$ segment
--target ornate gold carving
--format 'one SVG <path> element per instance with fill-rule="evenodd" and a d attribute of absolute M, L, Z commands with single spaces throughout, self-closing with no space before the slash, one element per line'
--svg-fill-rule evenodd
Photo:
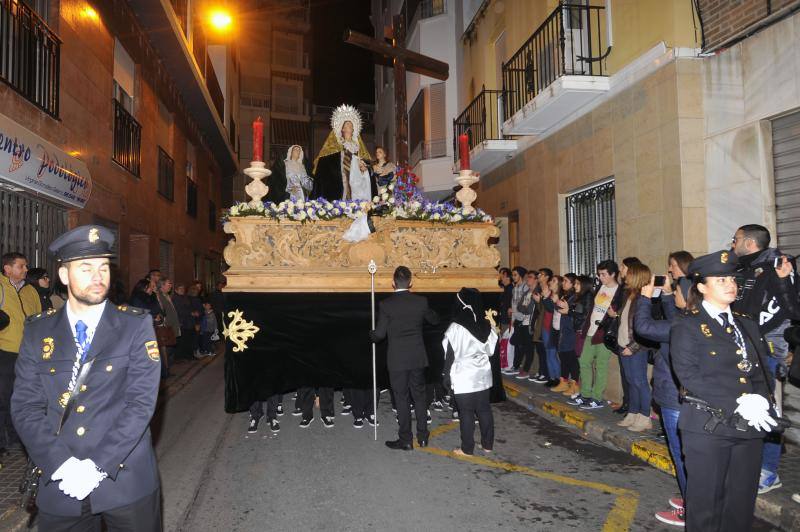
<path fill-rule="evenodd" d="M 485 312 L 485 319 L 489 321 L 492 329 L 497 331 L 497 325 L 495 320 L 494 317 L 498 315 L 497 311 L 493 309 L 487 309 Z"/>
<path fill-rule="evenodd" d="M 341 237 L 352 222 L 348 219 L 309 222 L 279 221 L 256 217 L 236 217 L 225 223 L 225 232 L 234 235 L 224 250 L 224 258 L 231 268 L 227 271 L 230 290 L 248 289 L 289 291 L 285 281 L 277 285 L 265 279 L 283 270 L 287 273 L 324 274 L 330 284 L 338 277 L 363 273 L 370 260 L 374 260 L 381 272 L 389 276 L 396 266 L 405 265 L 417 274 L 428 276 L 426 284 L 447 290 L 476 285 L 459 284 L 458 279 L 481 279 L 480 289 L 496 290 L 496 268 L 500 260 L 499 250 L 488 241 L 499 236 L 499 229 L 492 223 L 473 222 L 458 224 L 447 224 L 373 217 L 376 232 L 359 243 L 346 242 Z M 309 291 L 307 286 L 296 286 L 296 291 Z M 452 279 L 450 284 L 441 285 L 442 279 Z M 369 281 L 363 285 L 369 289 Z"/>
<path fill-rule="evenodd" d="M 228 313 L 228 317 L 232 319 L 227 326 L 223 323 L 223 335 L 231 340 L 235 345 L 233 352 L 241 352 L 247 349 L 246 340 L 253 338 L 260 329 L 254 325 L 252 321 L 245 321 L 243 318 L 243 312 L 237 309 Z"/>

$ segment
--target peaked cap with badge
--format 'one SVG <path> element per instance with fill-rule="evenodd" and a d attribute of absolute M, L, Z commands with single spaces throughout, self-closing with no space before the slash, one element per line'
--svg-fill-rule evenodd
<path fill-rule="evenodd" d="M 64 263 L 82 259 L 101 258 L 110 258 L 117 255 L 113 250 L 115 237 L 112 231 L 102 226 L 94 225 L 87 225 L 75 228 L 63 234 L 51 243 L 48 250 L 60 263 Z"/>
<path fill-rule="evenodd" d="M 734 275 L 736 268 L 736 258 L 729 250 L 722 250 L 695 258 L 690 264 L 688 270 L 688 275 L 695 280 L 707 277 L 724 277 Z"/>

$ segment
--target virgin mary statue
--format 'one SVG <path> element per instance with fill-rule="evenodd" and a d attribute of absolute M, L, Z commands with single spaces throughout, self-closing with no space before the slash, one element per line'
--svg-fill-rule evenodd
<path fill-rule="evenodd" d="M 314 184 L 311 199 L 322 198 L 330 201 L 342 199 L 369 200 L 377 194 L 377 187 L 369 171 L 371 158 L 360 136 L 362 125 L 360 114 L 353 106 L 341 105 L 334 110 L 331 120 L 332 129 L 313 165 Z"/>

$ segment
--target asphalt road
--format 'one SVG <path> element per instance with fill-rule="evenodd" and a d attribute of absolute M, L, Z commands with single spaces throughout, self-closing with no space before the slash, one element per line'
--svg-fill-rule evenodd
<path fill-rule="evenodd" d="M 154 423 L 164 499 L 164 530 L 173 531 L 354 530 L 424 531 L 549 530 L 678 530 L 656 522 L 652 513 L 666 508 L 668 498 L 678 490 L 675 480 L 626 455 L 582 439 L 573 432 L 510 403 L 494 406 L 496 434 L 495 452 L 488 455 L 477 449 L 473 460 L 459 459 L 450 453 L 459 443 L 458 426 L 450 423 L 449 412 L 433 413 L 433 435 L 428 449 L 409 452 L 388 450 L 383 441 L 396 438 L 396 424 L 385 394 L 379 412 L 378 442 L 374 441 L 371 427 L 352 428 L 352 418 L 337 415 L 335 428 L 325 429 L 318 418 L 305 430 L 298 426 L 300 418 L 289 415 L 293 405 L 290 394 L 283 399 L 287 414 L 280 418 L 281 432 L 273 435 L 264 422 L 255 436 L 246 434 L 248 414 L 227 415 L 223 410 L 223 366 L 220 360 L 211 364 L 167 403 Z M 756 530 L 770 530 L 762 522 Z"/>

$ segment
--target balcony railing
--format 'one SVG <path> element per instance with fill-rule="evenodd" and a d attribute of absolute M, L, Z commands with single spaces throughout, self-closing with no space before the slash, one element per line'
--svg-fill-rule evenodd
<path fill-rule="evenodd" d="M 503 91 L 497 90 L 486 90 L 484 87 L 477 97 L 469 103 L 465 109 L 454 121 L 454 160 L 458 160 L 458 137 L 462 134 L 467 134 L 469 138 L 469 145 L 470 151 L 486 140 L 499 140 L 504 138 L 502 131 L 502 125 L 505 120 Z"/>
<path fill-rule="evenodd" d="M 136 176 L 140 176 L 141 156 L 141 126 L 125 108 L 114 98 L 114 125 L 113 148 L 113 160 Z"/>
<path fill-rule="evenodd" d="M 240 94 L 240 105 L 243 106 L 266 109 L 270 109 L 271 105 L 271 97 L 269 94 L 257 93 L 250 93 L 244 92 Z"/>
<path fill-rule="evenodd" d="M 584 5 L 560 4 L 502 68 L 504 89 L 507 94 L 507 116 L 512 116 L 557 79 L 562 76 L 606 76 L 607 70 L 602 55 L 605 51 L 605 7 Z"/>
<path fill-rule="evenodd" d="M 60 40 L 56 35 L 36 13 L 24 3 L 13 0 L 0 0 L 0 79 L 21 95 L 52 117 L 57 118 L 59 113 Z"/>
<path fill-rule="evenodd" d="M 416 145 L 409 156 L 409 162 L 412 167 L 416 165 L 419 161 L 443 157 L 447 156 L 447 139 L 433 139 L 421 142 Z"/>
<path fill-rule="evenodd" d="M 410 37 L 411 31 L 416 23 L 420 20 L 447 13 L 447 0 L 406 0 L 401 7 L 400 14 L 406 18 L 408 35 Z"/>

